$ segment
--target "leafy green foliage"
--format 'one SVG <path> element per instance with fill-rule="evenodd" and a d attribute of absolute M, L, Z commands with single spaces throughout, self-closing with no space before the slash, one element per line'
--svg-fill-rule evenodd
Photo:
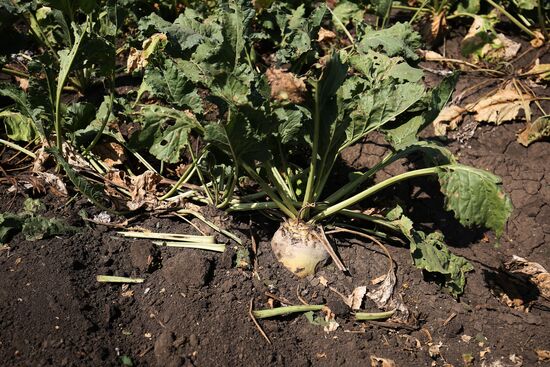
<path fill-rule="evenodd" d="M 359 43 L 359 49 L 365 53 L 369 50 L 382 51 L 390 57 L 401 56 L 409 60 L 418 60 L 418 56 L 416 52 L 420 45 L 420 36 L 414 31 L 409 23 L 397 23 L 389 28 L 377 31 L 371 30 L 367 30 Z"/>
<path fill-rule="evenodd" d="M 66 224 L 64 221 L 54 218 L 47 218 L 41 215 L 36 214 L 36 211 L 43 210 L 43 206 L 38 200 L 26 199 L 24 203 L 24 208 L 19 214 L 9 213 L 0 213 L 0 244 L 8 241 L 12 236 L 21 231 L 27 241 L 34 241 L 58 235 L 77 232 L 77 228 Z"/>
<path fill-rule="evenodd" d="M 453 296 L 458 297 L 463 291 L 466 281 L 465 274 L 473 270 L 473 266 L 465 259 L 452 253 L 445 244 L 443 235 L 438 232 L 431 233 L 427 235 L 421 231 L 414 230 L 412 221 L 404 215 L 401 207 L 398 206 L 385 215 L 387 219 L 397 226 L 409 241 L 410 245 L 410 250 L 414 265 L 419 268 L 431 273 L 435 273 L 443 277 L 443 287 L 449 291 Z"/>
<path fill-rule="evenodd" d="M 21 229 L 23 222 L 22 218 L 16 214 L 8 213 L 0 213 L 0 243 L 5 243 L 13 234 Z"/>
<path fill-rule="evenodd" d="M 171 108 L 154 105 L 143 108 L 140 112 L 142 123 L 142 129 L 132 141 L 133 145 L 137 147 L 142 146 L 149 146 L 149 152 L 158 159 L 170 163 L 177 163 L 180 159 L 180 153 L 188 144 L 188 138 L 192 129 L 201 128 L 196 119 L 192 114 L 176 110 Z"/>
<path fill-rule="evenodd" d="M 173 60 L 166 60 L 163 68 L 148 68 L 143 79 L 144 86 L 141 88 L 148 90 L 152 96 L 164 99 L 173 106 L 180 108 L 189 108 L 197 113 L 202 113 L 202 107 L 201 101 L 194 84 L 186 77 L 184 68 L 177 65 Z"/>
<path fill-rule="evenodd" d="M 443 285 L 452 295 L 456 297 L 463 293 L 464 288 L 466 281 L 465 274 L 475 268 L 464 258 L 454 255 L 443 242 L 443 236 L 437 232 L 432 233 L 426 236 L 423 232 L 419 231 L 412 232 L 412 238 L 410 242 L 411 249 L 411 253 L 415 266 L 431 273 L 436 273 L 444 277 Z"/>
<path fill-rule="evenodd" d="M 47 218 L 40 216 L 31 216 L 24 221 L 21 231 L 27 241 L 34 241 L 49 237 L 63 234 L 74 233 L 77 229 L 74 227 L 67 225 L 65 222 L 55 218 Z"/>
<path fill-rule="evenodd" d="M 441 172 L 438 174 L 441 187 L 441 191 L 445 194 L 446 198 L 445 202 L 447 210 L 452 210 L 459 221 L 466 226 L 471 226 L 475 225 L 493 229 L 498 237 L 503 233 L 507 219 L 511 213 L 512 209 L 512 205 L 509 198 L 498 185 L 501 183 L 500 178 L 488 172 L 471 167 L 462 165 L 454 165 L 447 168 L 443 167 Z"/>
<path fill-rule="evenodd" d="M 36 139 L 37 133 L 33 123 L 31 119 L 18 112 L 2 111 L 0 114 L 0 118 L 3 118 L 6 129 L 6 134 L 9 138 L 13 140 L 18 141 L 30 142 Z"/>
<path fill-rule="evenodd" d="M 29 20 L 30 32 L 43 52 L 28 63 L 29 85 L 27 93 L 11 86 L 0 87 L 0 94 L 15 103 L 0 112 L 9 140 L 35 141 L 38 135 L 49 144 L 54 126 L 59 149 L 67 143 L 82 149 L 100 173 L 109 169 L 91 147 L 114 138 L 146 167 L 151 170 L 160 162 L 158 172 L 171 174 L 183 160 L 188 164 L 182 177 L 202 186 L 194 195 L 222 209 L 261 208 L 278 209 L 281 215 L 313 224 L 334 214 L 351 214 L 398 233 L 409 241 L 414 265 L 428 272 L 441 274 L 443 286 L 456 296 L 462 291 L 471 264 L 449 251 L 440 234 L 419 232 L 399 208 L 384 218 L 365 215 L 349 209 L 403 179 L 432 175 L 438 176 L 447 206 L 464 225 L 489 227 L 500 237 L 512 208 L 497 179 L 489 173 L 460 165 L 450 151 L 436 143 L 419 137 L 449 100 L 456 82 L 456 74 L 444 79 L 439 86 L 430 90 L 423 85 L 424 72 L 418 66 L 420 37 L 407 22 L 384 28 L 393 3 L 387 0 L 373 0 L 369 2 L 339 1 L 331 12 L 324 4 L 289 1 L 253 1 L 187 2 L 183 8 L 167 0 L 157 2 L 157 12 L 147 15 L 152 5 L 144 0 L 119 2 L 120 6 L 92 0 L 43 0 L 28 6 L 7 9 Z M 388 155 L 379 163 L 353 175 L 348 182 L 333 182 L 333 172 L 342 152 L 377 131 L 383 133 L 390 147 Z M 114 82 L 121 74 L 115 67 L 115 38 L 123 27 L 133 31 L 125 33 L 125 44 L 137 58 L 127 69 L 131 78 L 143 77 L 133 106 L 127 97 L 115 96 Z M 62 222 L 44 221 L 30 211 L 25 220 L 10 214 L 0 216 L 0 239 L 21 229 L 30 240 L 64 231 Z M 50 152 L 76 188 L 96 206 L 111 211 L 104 188 L 84 176 L 56 149 Z M 414 154 L 416 164 L 425 166 L 375 184 L 369 184 L 379 169 Z M 484 16 L 479 32 L 463 46 L 475 52 L 484 36 L 491 38 L 495 19 Z M 475 12 L 481 7 L 478 0 L 448 1 L 448 11 Z M 365 24 L 365 12 L 374 12 L 378 18 L 376 30 Z M 533 9 L 527 0 L 515 0 L 515 6 L 528 11 Z M 428 1 L 425 9 L 436 14 L 444 11 Z M 88 94 L 103 85 L 108 93 Z M 178 191 L 176 185 L 166 196 Z M 153 165 L 145 159 L 155 157 Z"/>
<path fill-rule="evenodd" d="M 305 15 L 306 10 L 303 4 L 297 8 L 290 11 L 282 5 L 275 7 L 275 16 L 277 24 L 281 33 L 281 42 L 276 55 L 278 62 L 283 63 L 295 61 L 301 58 L 304 58 L 314 51 L 312 47 L 312 41 L 316 39 L 321 22 L 327 11 L 324 4 L 319 6 L 307 18 Z"/>
<path fill-rule="evenodd" d="M 0 84 L 0 96 L 4 96 L 10 99 L 15 103 L 14 110 L 19 112 L 12 112 L 12 116 L 17 116 L 16 118 L 32 125 L 26 128 L 27 132 L 22 132 L 23 127 L 20 128 L 13 125 L 12 133 L 18 136 L 31 136 L 30 130 L 39 131 L 44 138 L 45 134 L 43 126 L 40 116 L 43 110 L 39 107 L 35 108 L 29 101 L 26 94 L 21 90 L 11 85 L 5 84 Z M 6 111 L 4 111 L 5 117 L 10 114 Z"/>

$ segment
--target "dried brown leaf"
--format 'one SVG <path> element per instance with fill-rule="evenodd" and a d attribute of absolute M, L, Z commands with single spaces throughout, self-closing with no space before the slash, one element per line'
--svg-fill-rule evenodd
<path fill-rule="evenodd" d="M 517 54 L 521 48 L 521 44 L 510 39 L 505 36 L 505 35 L 498 33 L 495 39 L 490 43 L 485 44 L 482 48 L 480 52 L 480 56 L 486 59 L 491 60 L 501 60 L 508 61 L 514 58 Z"/>
<path fill-rule="evenodd" d="M 438 116 L 433 122 L 434 131 L 435 135 L 441 136 L 446 135 L 448 130 L 453 130 L 457 128 L 459 123 L 462 121 L 463 115 L 467 110 L 457 105 L 449 105 L 442 110 Z"/>
<path fill-rule="evenodd" d="M 530 41 L 530 43 L 534 48 L 538 48 L 544 45 L 545 44 L 545 40 L 544 36 L 541 32 L 537 31 L 533 31 L 535 35 L 535 38 Z"/>
<path fill-rule="evenodd" d="M 131 200 L 128 204 L 129 210 L 135 210 L 143 206 L 148 206 L 153 208 L 157 206 L 158 200 L 155 194 L 157 185 L 162 179 L 162 177 L 156 173 L 151 171 L 147 171 L 142 174 L 131 178 L 132 187 L 130 192 L 131 196 Z"/>
<path fill-rule="evenodd" d="M 396 278 L 394 272 L 390 271 L 385 277 L 383 281 L 377 289 L 370 291 L 366 294 L 379 308 L 383 308 L 387 306 L 388 303 L 392 297 L 396 282 Z"/>
<path fill-rule="evenodd" d="M 47 186 L 50 186 L 53 190 L 54 194 L 58 194 L 64 196 L 68 196 L 68 191 L 65 184 L 63 182 L 59 177 L 51 173 L 47 172 L 34 172 L 34 174 L 41 178 Z"/>
<path fill-rule="evenodd" d="M 550 350 L 535 350 L 535 352 L 537 355 L 539 361 L 550 361 Z"/>
<path fill-rule="evenodd" d="M 546 138 L 550 137 L 550 117 L 540 117 L 532 123 L 527 122 L 525 129 L 518 135 L 517 140 L 519 143 L 527 147 L 532 143 Z"/>
<path fill-rule="evenodd" d="M 427 61 L 437 61 L 445 58 L 440 54 L 434 51 L 428 50 L 421 50 L 421 54 L 423 58 Z"/>
<path fill-rule="evenodd" d="M 50 154 L 42 147 L 36 151 L 36 158 L 34 162 L 33 163 L 32 172 L 41 172 L 46 171 L 46 166 L 45 168 L 46 161 L 50 158 Z"/>
<path fill-rule="evenodd" d="M 526 278 L 536 286 L 541 296 L 550 301 L 550 275 L 544 267 L 538 263 L 529 261 L 513 254 L 512 260 L 504 264 L 505 269 L 511 274 Z"/>
<path fill-rule="evenodd" d="M 353 310 L 357 310 L 360 309 L 363 302 L 363 300 L 367 292 L 367 287 L 365 286 L 359 286 L 361 287 L 356 287 L 353 291 L 351 295 L 350 295 L 345 299 L 345 303 Z"/>
<path fill-rule="evenodd" d="M 140 70 L 147 66 L 149 57 L 158 49 L 164 47 L 167 41 L 167 36 L 162 33 L 156 33 L 144 41 L 142 45 L 142 50 L 138 50 L 132 46 L 130 49 L 127 61 L 127 72 L 132 73 L 133 71 Z"/>
<path fill-rule="evenodd" d="M 337 35 L 333 32 L 322 27 L 319 30 L 318 35 L 317 42 L 321 42 L 325 40 L 327 40 L 329 41 L 335 38 L 336 36 Z"/>
<path fill-rule="evenodd" d="M 367 293 L 366 296 L 376 304 L 378 308 L 386 310 L 394 310 L 398 311 L 391 317 L 394 321 L 405 323 L 409 321 L 410 312 L 399 295 L 394 294 L 394 291 L 396 283 L 396 277 L 393 269 L 385 275 L 384 279 L 377 288 Z"/>
<path fill-rule="evenodd" d="M 107 166 L 111 167 L 123 164 L 127 159 L 124 148 L 122 145 L 116 142 L 108 142 L 106 143 L 98 144 L 93 148 L 93 152 L 98 155 Z"/>
<path fill-rule="evenodd" d="M 283 69 L 271 68 L 266 71 L 266 76 L 271 87 L 271 98 L 281 101 L 288 101 L 292 103 L 299 103 L 303 102 L 306 89 L 304 78 L 299 78 L 294 74 Z"/>
<path fill-rule="evenodd" d="M 15 77 L 15 78 L 19 85 L 22 90 L 26 92 L 28 90 L 29 86 L 29 80 L 30 79 L 26 78 Z"/>
<path fill-rule="evenodd" d="M 130 200 L 126 201 L 126 206 L 131 210 L 136 210 L 143 207 L 149 209 L 153 209 L 159 207 L 159 200 L 157 199 L 156 192 L 157 185 L 161 182 L 162 178 L 160 175 L 151 171 L 147 171 L 138 176 L 129 177 L 124 171 L 111 171 L 106 174 L 105 179 L 111 184 L 123 188 L 130 192 Z"/>
<path fill-rule="evenodd" d="M 370 356 L 371 363 L 371 367 L 395 367 L 397 366 L 393 360 L 385 358 L 381 358 L 373 355 Z"/>
<path fill-rule="evenodd" d="M 446 20 L 445 11 L 442 11 L 434 17 L 433 17 L 431 25 L 431 35 L 434 40 L 438 37 L 440 33 L 446 26 Z"/>
<path fill-rule="evenodd" d="M 517 117 L 521 109 L 525 110 L 529 109 L 529 101 L 531 97 L 528 95 L 519 93 L 516 89 L 509 87 L 504 89 L 496 91 L 493 95 L 474 103 L 469 104 L 466 108 L 469 111 L 475 113 L 474 119 L 479 122 L 491 122 L 499 125 L 505 122 L 513 120 Z"/>

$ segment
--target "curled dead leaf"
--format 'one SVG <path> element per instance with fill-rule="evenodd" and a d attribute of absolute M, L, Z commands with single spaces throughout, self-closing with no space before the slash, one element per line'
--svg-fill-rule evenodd
<path fill-rule="evenodd" d="M 163 48 L 167 41 L 167 36 L 162 33 L 156 33 L 144 41 L 142 45 L 142 50 L 138 50 L 134 47 L 130 48 L 130 49 L 127 61 L 127 72 L 132 73 L 133 71 L 140 70 L 147 66 L 149 57 L 157 50 Z"/>
<path fill-rule="evenodd" d="M 535 38 L 530 41 L 531 46 L 535 47 L 533 48 L 538 48 L 542 47 L 545 43 L 545 39 L 543 34 L 542 33 L 538 31 L 534 31 L 535 37 Z"/>
<path fill-rule="evenodd" d="M 525 129 L 518 135 L 517 140 L 519 143 L 527 147 L 532 143 L 546 138 L 550 137 L 550 116 L 542 116 L 537 119 L 532 123 L 527 122 Z"/>
<path fill-rule="evenodd" d="M 420 50 L 421 55 L 424 59 L 426 61 L 436 61 L 444 59 L 444 57 L 440 54 L 434 51 L 428 50 Z"/>
<path fill-rule="evenodd" d="M 325 322 L 327 323 L 323 328 L 326 333 L 329 333 L 334 331 L 337 330 L 340 325 L 339 324 L 335 319 L 335 315 L 332 313 L 327 313 L 327 315 L 325 317 Z"/>
<path fill-rule="evenodd" d="M 320 27 L 318 34 L 317 42 L 321 42 L 327 40 L 329 41 L 335 38 L 336 36 L 337 35 L 333 32 L 322 27 Z"/>
<path fill-rule="evenodd" d="M 29 80 L 30 79 L 26 78 L 15 77 L 15 79 L 19 85 L 22 90 L 26 92 L 28 90 L 29 86 Z"/>
<path fill-rule="evenodd" d="M 358 310 L 360 309 L 363 302 L 363 300 L 367 292 L 367 287 L 365 286 L 359 286 L 361 287 L 356 287 L 353 291 L 351 295 L 350 295 L 345 299 L 345 303 L 353 310 Z"/>
<path fill-rule="evenodd" d="M 68 191 L 65 184 L 63 182 L 60 177 L 48 172 L 34 172 L 35 175 L 43 179 L 45 185 L 50 187 L 53 189 L 53 193 L 62 196 L 68 196 Z"/>
<path fill-rule="evenodd" d="M 503 265 L 506 271 L 511 274 L 521 278 L 525 278 L 536 286 L 541 296 L 550 301 L 550 275 L 544 267 L 538 263 L 529 261 L 514 254 L 511 260 Z"/>
<path fill-rule="evenodd" d="M 431 25 L 431 36 L 433 40 L 436 40 L 442 30 L 444 30 L 447 24 L 446 15 L 445 11 L 442 11 L 435 16 L 433 17 Z"/>
<path fill-rule="evenodd" d="M 550 361 L 550 351 L 548 350 L 542 350 L 538 349 L 534 351 L 537 355 L 539 361 Z"/>
<path fill-rule="evenodd" d="M 397 322 L 408 323 L 410 313 L 399 294 L 395 296 L 394 291 L 397 280 L 393 269 L 386 274 L 384 279 L 377 288 L 367 293 L 366 296 L 376 304 L 378 308 L 386 310 L 397 310 L 391 318 Z"/>
<path fill-rule="evenodd" d="M 162 178 L 160 175 L 151 171 L 147 171 L 138 176 L 129 177 L 124 171 L 109 171 L 105 177 L 109 184 L 123 188 L 130 192 L 130 199 L 126 203 L 127 208 L 131 210 L 136 210 L 143 207 L 149 209 L 153 209 L 159 207 L 159 202 L 156 196 L 157 185 L 161 182 Z"/>
<path fill-rule="evenodd" d="M 98 144 L 93 148 L 93 152 L 98 155 L 107 166 L 111 167 L 123 164 L 127 159 L 124 148 L 122 145 L 116 142 L 108 142 L 106 143 Z"/>
<path fill-rule="evenodd" d="M 527 113 L 531 112 L 529 107 L 531 96 L 520 93 L 514 88 L 510 86 L 508 87 L 497 91 L 489 97 L 482 99 L 477 102 L 467 105 L 466 108 L 469 112 L 475 113 L 474 117 L 476 122 L 491 122 L 499 125 L 505 122 L 513 120 L 517 117 L 522 108 Z"/>
<path fill-rule="evenodd" d="M 434 131 L 435 135 L 441 136 L 446 135 L 448 130 L 453 130 L 457 128 L 459 123 L 462 121 L 463 115 L 467 110 L 457 105 L 449 105 L 442 110 L 438 116 L 433 122 Z"/>
<path fill-rule="evenodd" d="M 385 358 L 378 357 L 371 354 L 370 359 L 371 363 L 371 367 L 395 367 L 397 366 L 393 360 Z"/>
<path fill-rule="evenodd" d="M 266 72 L 266 76 L 271 87 L 271 97 L 276 100 L 283 101 L 287 101 L 293 103 L 299 103 L 303 102 L 306 89 L 304 78 L 299 78 L 294 74 L 283 69 L 272 68 L 271 67 Z"/>
<path fill-rule="evenodd" d="M 46 169 L 45 165 L 47 160 L 50 158 L 50 154 L 42 147 L 36 151 L 36 158 L 34 162 L 33 163 L 32 172 L 42 172 L 46 170 Z"/>

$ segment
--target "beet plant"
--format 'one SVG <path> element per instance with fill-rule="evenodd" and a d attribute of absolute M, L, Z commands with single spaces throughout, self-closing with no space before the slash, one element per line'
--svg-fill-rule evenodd
<path fill-rule="evenodd" d="M 445 205 L 463 225 L 486 227 L 501 235 L 512 208 L 510 201 L 501 188 L 499 178 L 483 170 L 459 164 L 450 151 L 435 142 L 418 138 L 419 133 L 432 122 L 450 98 L 457 77 L 451 74 L 437 87 L 428 91 L 422 82 L 423 71 L 417 67 L 420 38 L 408 24 L 396 24 L 390 28 L 377 30 L 358 24 L 353 35 L 345 28 L 343 19 L 323 6 L 312 9 L 276 3 L 260 10 L 235 2 L 226 2 L 206 17 L 188 8 L 172 24 L 154 15 L 140 21 L 141 36 L 150 46 L 155 38 L 163 40 L 143 52 L 149 55 L 140 97 L 146 92 L 164 100 L 175 110 L 191 110 L 201 124 L 200 137 L 205 141 L 200 152 L 189 150 L 208 203 L 229 211 L 264 211 L 276 214 L 282 221 L 271 242 L 275 257 L 299 278 L 309 275 L 328 260 L 331 249 L 322 228 L 336 216 L 360 221 L 362 230 L 380 237 L 400 236 L 409 242 L 413 261 L 418 268 L 443 274 L 445 287 L 456 295 L 462 291 L 466 272 L 473 268 L 466 260 L 451 253 L 438 232 L 427 234 L 417 229 L 399 206 L 379 208 L 376 215 L 363 213 L 357 206 L 376 195 L 385 195 L 387 188 L 410 179 L 427 176 L 436 177 L 445 196 Z M 188 147 L 192 127 L 183 116 L 165 125 L 158 111 L 145 106 L 143 133 L 151 145 L 150 152 L 159 158 L 168 157 L 174 160 Z M 392 149 L 377 165 L 351 175 L 348 181 L 340 182 L 334 168 L 343 150 L 375 132 L 382 133 Z M 376 173 L 392 163 L 412 155 L 421 156 L 422 167 L 373 184 Z M 333 40 L 336 31 L 346 34 L 348 44 L 342 45 Z M 258 59 L 256 48 L 272 50 L 270 58 Z M 205 101 L 216 113 L 206 118 Z M 149 118 L 157 112 L 159 119 Z M 255 184 L 258 191 L 249 192 Z"/>

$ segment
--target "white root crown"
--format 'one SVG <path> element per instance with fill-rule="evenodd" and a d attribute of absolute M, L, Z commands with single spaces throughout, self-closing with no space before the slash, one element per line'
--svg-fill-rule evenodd
<path fill-rule="evenodd" d="M 304 277 L 314 274 L 318 267 L 324 265 L 330 254 L 326 251 L 325 246 L 321 240 L 321 226 L 312 225 L 296 220 L 289 220 L 283 222 L 275 233 L 271 241 L 272 250 L 276 257 L 286 268 L 299 277 Z"/>

